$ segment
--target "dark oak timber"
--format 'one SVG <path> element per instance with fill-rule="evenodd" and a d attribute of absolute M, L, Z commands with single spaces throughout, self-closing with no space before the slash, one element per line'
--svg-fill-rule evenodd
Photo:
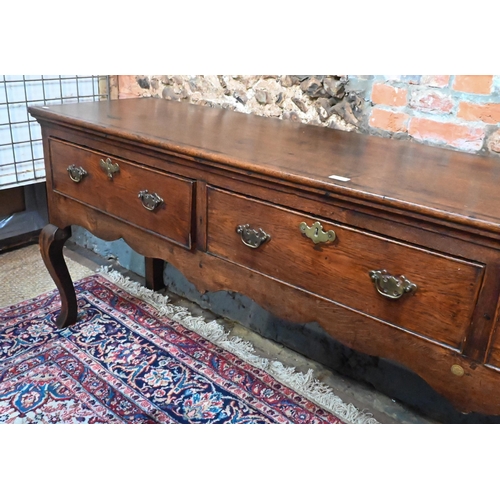
<path fill-rule="evenodd" d="M 66 241 L 71 235 L 71 227 L 61 229 L 51 224 L 47 224 L 42 230 L 40 234 L 39 241 L 40 249 L 42 258 L 48 270 L 58 289 L 61 299 L 61 311 L 56 320 L 56 325 L 60 328 L 64 328 L 76 322 L 78 313 L 76 297 L 74 287 L 65 261 L 63 255 L 63 248 Z"/>
<path fill-rule="evenodd" d="M 497 194 L 500 175 L 500 160 L 411 143 L 340 131 L 154 98 L 132 99 L 29 108 L 42 127 L 46 165 L 50 224 L 40 238 L 43 258 L 60 291 L 63 305 L 57 326 L 65 326 L 76 321 L 76 299 L 61 252 L 71 224 L 80 225 L 106 241 L 121 238 L 146 258 L 146 285 L 155 290 L 162 289 L 164 260 L 179 269 L 200 292 L 229 290 L 245 294 L 274 314 L 299 323 L 318 323 L 327 333 L 350 348 L 399 363 L 414 371 L 462 411 L 500 415 L 500 205 Z M 348 178 L 345 182 L 330 175 Z"/>
<path fill-rule="evenodd" d="M 146 287 L 152 290 L 157 291 L 162 289 L 165 287 L 163 275 L 164 269 L 164 261 L 160 259 L 145 257 L 145 281 Z"/>

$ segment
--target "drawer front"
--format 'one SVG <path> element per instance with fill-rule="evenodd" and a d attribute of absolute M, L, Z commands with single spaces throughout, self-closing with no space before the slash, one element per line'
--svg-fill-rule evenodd
<path fill-rule="evenodd" d="M 334 223 L 216 189 L 211 187 L 208 192 L 208 219 L 207 248 L 208 252 L 342 304 L 420 335 L 459 349 L 469 327 L 484 273 L 484 265 L 428 251 Z M 399 280 L 402 274 L 410 282 L 395 291 L 400 298 L 387 298 L 389 285 L 396 284 L 396 280 L 377 274 L 370 276 L 371 271 L 385 271 Z M 326 243 L 315 243 L 300 230 L 302 222 L 311 228 L 311 237 L 325 233 Z M 335 239 L 329 242 L 328 231 L 334 231 Z M 255 231 L 245 232 L 241 226 L 247 225 Z M 318 221 L 317 232 L 314 225 Z M 416 291 L 410 284 L 416 285 Z"/>
<path fill-rule="evenodd" d="M 497 304 L 497 309 L 495 315 L 496 321 L 496 325 L 492 333 L 491 341 L 489 347 L 486 360 L 486 363 L 491 366 L 500 371 L 500 300 Z"/>
<path fill-rule="evenodd" d="M 118 158 L 108 156 L 82 147 L 50 139 L 50 150 L 54 191 L 83 202 L 106 213 L 158 234 L 178 243 L 187 248 L 191 248 L 193 193 L 194 182 L 189 180 L 153 170 Z M 78 182 L 71 179 L 68 170 L 69 165 L 83 168 L 86 173 L 78 180 L 82 174 L 75 170 L 72 175 Z M 109 173 L 101 165 L 101 160 L 107 162 Z M 119 172 L 113 172 L 114 165 L 118 165 Z M 142 198 L 138 197 L 142 191 Z"/>

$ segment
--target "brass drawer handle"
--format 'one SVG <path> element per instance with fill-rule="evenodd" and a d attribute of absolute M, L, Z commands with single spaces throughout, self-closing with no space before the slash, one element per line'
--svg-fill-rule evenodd
<path fill-rule="evenodd" d="M 270 235 L 266 233 L 260 228 L 257 230 L 251 229 L 248 224 L 237 226 L 236 231 L 241 237 L 242 242 L 247 246 L 251 248 L 256 249 L 257 248 L 270 239 Z"/>
<path fill-rule="evenodd" d="M 309 227 L 304 221 L 299 226 L 300 231 L 307 237 L 311 239 L 314 244 L 332 242 L 336 239 L 336 233 L 332 230 L 325 232 L 320 222 L 316 221 L 313 225 Z"/>
<path fill-rule="evenodd" d="M 398 299 L 402 297 L 404 293 L 409 293 L 417 290 L 417 285 L 411 282 L 402 275 L 398 277 L 388 274 L 386 270 L 371 270 L 369 275 L 375 285 L 377 292 L 381 294 L 381 295 L 390 299 Z"/>
<path fill-rule="evenodd" d="M 112 179 L 114 174 L 119 172 L 120 170 L 118 163 L 113 164 L 110 158 L 105 159 L 107 160 L 100 159 L 100 165 L 101 167 L 106 173 L 110 179 Z"/>
<path fill-rule="evenodd" d="M 150 211 L 153 211 L 161 205 L 164 201 L 158 194 L 154 193 L 149 193 L 148 190 L 143 190 L 139 192 L 138 196 L 141 200 L 143 207 Z"/>
<path fill-rule="evenodd" d="M 68 166 L 67 170 L 69 175 L 70 179 L 76 183 L 79 183 L 88 173 L 86 170 L 73 164 L 73 165 Z"/>

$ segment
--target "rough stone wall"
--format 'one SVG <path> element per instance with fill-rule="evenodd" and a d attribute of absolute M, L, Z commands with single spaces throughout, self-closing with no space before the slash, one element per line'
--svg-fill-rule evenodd
<path fill-rule="evenodd" d="M 354 91 L 346 92 L 347 77 L 336 75 L 251 75 L 247 76 L 213 75 L 196 76 L 180 75 L 139 75 L 118 77 L 118 98 L 125 98 L 143 96 L 150 96 L 175 100 L 182 100 L 201 105 L 220 107 L 246 113 L 254 113 L 258 115 L 285 119 L 346 130 L 354 130 L 358 124 L 357 116 L 361 114 L 362 102 Z"/>
<path fill-rule="evenodd" d="M 196 104 L 221 107 L 238 111 L 340 129 L 415 141 L 437 146 L 479 154 L 500 156 L 500 76 L 486 75 L 250 75 L 241 76 L 219 75 L 128 75 L 112 78 L 112 95 L 121 98 L 145 96 L 188 101 Z"/>

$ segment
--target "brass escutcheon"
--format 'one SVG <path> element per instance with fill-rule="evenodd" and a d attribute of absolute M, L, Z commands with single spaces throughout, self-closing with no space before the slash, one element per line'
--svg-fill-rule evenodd
<path fill-rule="evenodd" d="M 68 166 L 67 170 L 69 175 L 70 179 L 76 183 L 78 183 L 87 175 L 88 175 L 87 171 L 80 166 L 78 168 L 75 164 Z"/>
<path fill-rule="evenodd" d="M 330 230 L 325 232 L 320 222 L 316 221 L 313 225 L 309 227 L 305 222 L 300 223 L 299 228 L 304 235 L 312 240 L 314 244 L 332 242 L 336 239 L 336 235 L 334 231 Z"/>
<path fill-rule="evenodd" d="M 452 374 L 453 374 L 460 377 L 464 375 L 465 372 L 463 367 L 459 365 L 455 364 L 451 366 L 451 370 Z"/>
<path fill-rule="evenodd" d="M 257 230 L 251 229 L 248 224 L 246 224 L 237 226 L 236 231 L 241 237 L 242 242 L 247 246 L 251 248 L 255 249 L 270 239 L 270 235 L 265 232 L 260 228 Z"/>
<path fill-rule="evenodd" d="M 386 270 L 371 270 L 369 275 L 375 285 L 377 292 L 383 296 L 390 299 L 398 299 L 402 297 L 404 293 L 409 293 L 417 290 L 417 285 L 411 282 L 403 276 L 398 276 L 400 277 L 390 275 Z"/>
<path fill-rule="evenodd" d="M 119 172 L 120 170 L 118 163 L 113 164 L 110 158 L 105 159 L 107 160 L 100 159 L 100 164 L 101 168 L 105 171 L 109 178 L 112 179 L 114 174 Z"/>

